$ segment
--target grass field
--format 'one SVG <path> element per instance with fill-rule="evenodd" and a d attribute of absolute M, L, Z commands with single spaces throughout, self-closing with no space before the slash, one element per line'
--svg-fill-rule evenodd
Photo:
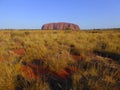
<path fill-rule="evenodd" d="M 90 30 L 78 31 L 64 30 L 66 31 L 58 30 L 59 31 L 53 30 L 1 30 L 0 33 L 0 90 L 120 90 L 120 30 L 115 30 L 109 29 L 111 30 Z"/>

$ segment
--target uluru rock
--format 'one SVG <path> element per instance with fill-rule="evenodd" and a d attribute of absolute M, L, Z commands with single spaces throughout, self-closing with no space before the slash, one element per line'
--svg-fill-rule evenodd
<path fill-rule="evenodd" d="M 78 25 L 70 23 L 60 22 L 58 23 L 51 23 L 45 24 L 42 26 L 42 30 L 80 30 L 80 27 Z"/>

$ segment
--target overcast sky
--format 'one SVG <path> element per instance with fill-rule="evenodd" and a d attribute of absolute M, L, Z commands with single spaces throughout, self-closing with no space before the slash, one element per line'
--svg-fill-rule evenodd
<path fill-rule="evenodd" d="M 31 29 L 35 28 L 36 29 L 40 29 L 43 24 L 53 22 L 68 22 L 78 24 L 81 28 L 82 29 L 104 28 L 116 28 L 120 27 L 120 0 L 0 0 L 0 28 L 4 28 L 25 29 Z"/>

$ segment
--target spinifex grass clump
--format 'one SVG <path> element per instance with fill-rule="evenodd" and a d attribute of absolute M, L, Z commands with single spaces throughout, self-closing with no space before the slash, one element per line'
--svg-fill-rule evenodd
<path fill-rule="evenodd" d="M 89 61 L 85 61 L 87 60 L 81 61 L 78 63 L 77 64 L 77 65 L 79 69 L 79 71 L 73 75 L 73 90 L 77 90 L 92 89 L 103 89 L 101 90 L 107 89 L 105 90 L 112 89 L 119 90 L 119 86 L 120 84 L 119 79 L 120 81 L 120 71 L 118 67 L 120 66 L 118 65 L 112 66 L 112 64 L 106 61 L 100 60 L 92 60 L 92 59 Z"/>
<path fill-rule="evenodd" d="M 60 48 L 60 45 L 55 45 L 54 41 L 53 43 L 54 44 L 50 46 L 50 44 L 48 44 L 48 46 L 43 45 L 45 44 L 40 43 L 39 45 L 35 45 L 27 47 L 26 50 L 26 55 L 24 57 L 23 56 L 21 60 L 23 61 L 30 62 L 36 59 L 38 60 L 42 60 L 44 61 L 46 66 L 47 66 L 51 69 L 55 71 L 58 70 L 59 70 L 66 67 L 67 65 L 74 62 L 72 58 L 70 56 L 69 52 L 67 50 L 63 50 L 61 46 Z"/>
<path fill-rule="evenodd" d="M 0 63 L 0 90 L 8 90 L 6 89 L 10 90 L 14 90 L 14 89 L 16 85 L 15 80 L 17 73 L 18 75 L 18 70 L 17 70 L 19 66 L 19 64 L 15 65 L 10 61 L 6 61 L 8 60 L 1 62 Z"/>

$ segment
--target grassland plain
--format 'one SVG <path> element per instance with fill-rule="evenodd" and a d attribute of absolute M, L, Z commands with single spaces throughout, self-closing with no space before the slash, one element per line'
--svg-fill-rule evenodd
<path fill-rule="evenodd" d="M 0 90 L 120 90 L 120 30 L 90 30 L 80 31 L 64 30 L 66 31 L 58 30 L 22 30 L 1 30 L 0 33 Z"/>

